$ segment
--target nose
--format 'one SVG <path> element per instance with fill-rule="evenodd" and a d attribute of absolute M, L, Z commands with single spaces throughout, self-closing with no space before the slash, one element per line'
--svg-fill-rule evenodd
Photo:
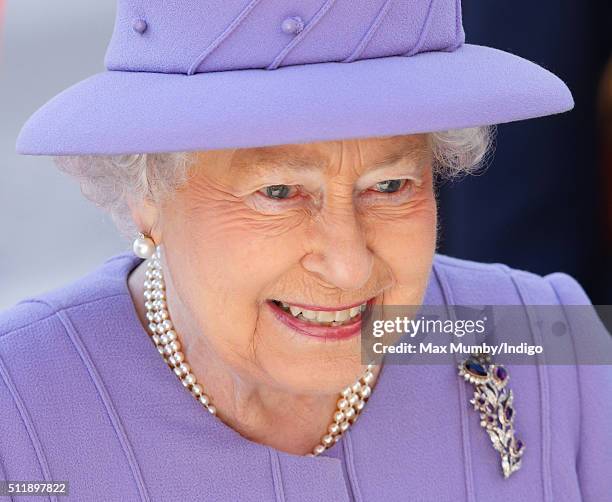
<path fill-rule="evenodd" d="M 344 208 L 343 210 L 329 211 L 313 223 L 315 227 L 310 252 L 302 258 L 302 264 L 305 269 L 313 273 L 328 284 L 343 290 L 354 290 L 363 287 L 369 279 L 372 272 L 373 256 L 367 245 L 367 239 L 359 221 L 358 216 L 352 208 Z"/>

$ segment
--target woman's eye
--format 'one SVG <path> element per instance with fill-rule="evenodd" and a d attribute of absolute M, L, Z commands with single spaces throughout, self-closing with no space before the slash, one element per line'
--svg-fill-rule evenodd
<path fill-rule="evenodd" d="M 378 183 L 374 185 L 372 189 L 375 191 L 386 193 L 393 193 L 401 190 L 407 181 L 408 180 L 402 179 L 394 179 L 390 180 L 386 180 Z"/>
<path fill-rule="evenodd" d="M 285 185 L 274 185 L 263 188 L 260 192 L 267 197 L 273 199 L 287 199 L 293 197 L 297 193 L 297 189 L 295 186 Z"/>

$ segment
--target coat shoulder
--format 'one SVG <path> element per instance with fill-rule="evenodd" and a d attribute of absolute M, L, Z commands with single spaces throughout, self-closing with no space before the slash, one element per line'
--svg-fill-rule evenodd
<path fill-rule="evenodd" d="M 134 257 L 124 254 L 112 257 L 91 272 L 72 282 L 47 292 L 27 298 L 0 313 L 0 411 L 0 470 L 0 475 L 13 475 L 13 479 L 40 479 L 46 467 L 41 440 L 33 424 L 41 419 L 53 405 L 52 400 L 59 400 L 63 394 L 43 396 L 42 402 L 37 393 L 47 387 L 47 382 L 61 382 L 64 374 L 69 374 L 76 381 L 77 369 L 80 380 L 71 387 L 65 387 L 66 392 L 88 382 L 89 374 L 83 371 L 79 347 L 71 343 L 69 318 L 96 321 L 89 313 L 117 296 L 127 294 L 126 275 L 136 263 Z M 38 406 L 41 402 L 47 403 L 46 408 Z M 20 452 L 16 457 L 8 452 Z M 66 420 L 70 420 L 68 407 Z"/>
<path fill-rule="evenodd" d="M 127 272 L 130 268 L 136 265 L 136 259 L 125 253 L 111 257 L 91 272 L 65 285 L 43 293 L 24 299 L 13 306 L 0 312 L 0 343 L 7 336 L 18 332 L 23 333 L 36 330 L 38 325 L 47 321 L 61 311 L 74 309 L 86 304 L 102 300 L 111 296 L 126 294 L 127 288 L 125 283 Z"/>
<path fill-rule="evenodd" d="M 436 285 L 442 295 L 445 303 L 458 304 L 479 304 L 502 305 L 510 304 L 555 305 L 571 304 L 590 305 L 590 299 L 581 286 L 572 276 L 562 272 L 540 275 L 499 263 L 486 263 L 456 258 L 436 253 L 433 264 L 431 283 Z"/>

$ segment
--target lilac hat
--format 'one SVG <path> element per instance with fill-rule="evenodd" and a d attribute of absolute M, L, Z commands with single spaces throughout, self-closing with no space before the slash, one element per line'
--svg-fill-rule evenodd
<path fill-rule="evenodd" d="M 149 153 L 248 147 L 436 131 L 501 123 L 564 112 L 574 107 L 571 93 L 559 78 L 536 64 L 503 51 L 465 43 L 459 0 L 119 0 L 114 33 L 105 58 L 107 71 L 88 78 L 59 94 L 35 113 L 24 126 L 17 141 L 18 153 L 53 155 Z"/>

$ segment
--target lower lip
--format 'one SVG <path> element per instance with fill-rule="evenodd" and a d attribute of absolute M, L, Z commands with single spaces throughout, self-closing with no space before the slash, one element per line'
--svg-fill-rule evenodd
<path fill-rule="evenodd" d="M 360 333 L 362 324 L 362 313 L 359 313 L 350 323 L 335 327 L 329 326 L 318 325 L 300 320 L 284 310 L 272 301 L 268 301 L 267 303 L 275 317 L 282 323 L 300 334 L 315 338 L 322 340 L 344 340 L 352 338 L 356 336 Z M 366 309 L 373 303 L 373 299 L 367 302 Z"/>

